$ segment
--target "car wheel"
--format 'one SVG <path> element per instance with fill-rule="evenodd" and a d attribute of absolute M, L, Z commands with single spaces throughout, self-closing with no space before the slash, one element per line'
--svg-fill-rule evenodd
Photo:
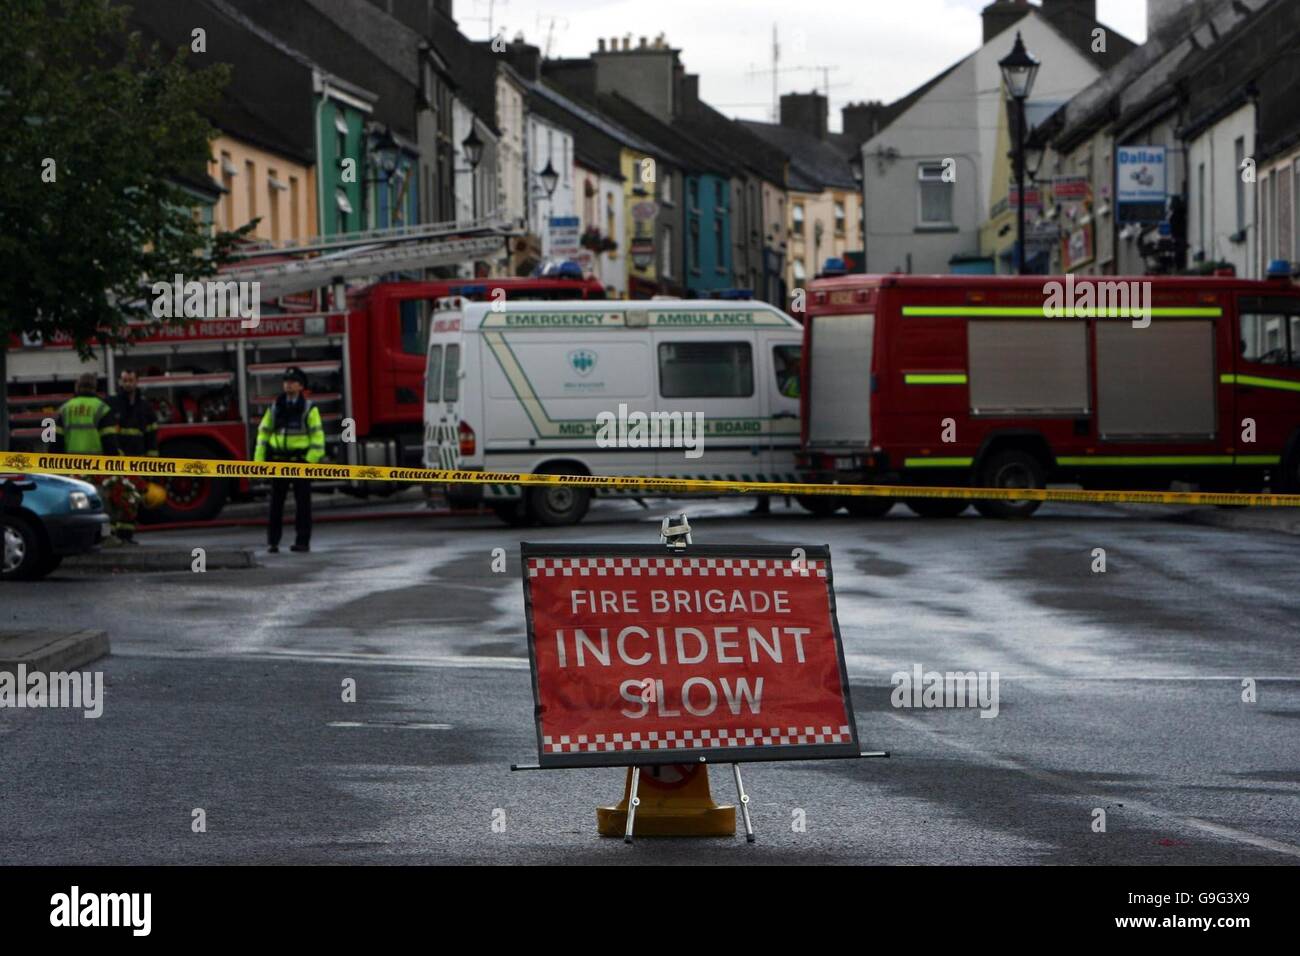
<path fill-rule="evenodd" d="M 3 539 L 3 550 L 0 556 L 0 580 L 32 580 L 48 574 L 46 549 L 39 530 L 31 520 L 21 515 L 2 515 L 0 519 L 0 535 Z"/>
<path fill-rule="evenodd" d="M 1042 465 L 1036 457 L 1026 452 L 1017 450 L 1006 450 L 992 453 L 982 466 L 979 473 L 979 483 L 982 487 L 995 488 L 1045 488 L 1045 473 Z M 975 502 L 976 509 L 983 516 L 1008 519 L 1027 518 L 1042 506 L 1039 500 L 985 500 Z"/>
<path fill-rule="evenodd" d="M 969 507 L 970 501 L 965 499 L 943 498 L 920 498 L 918 499 L 906 499 L 905 503 L 917 516 L 929 518 L 950 518 L 959 516 Z"/>
<path fill-rule="evenodd" d="M 529 510 L 540 525 L 551 527 L 578 524 L 589 510 L 591 492 L 589 488 L 561 485 L 530 488 L 528 502 Z"/>
<path fill-rule="evenodd" d="M 852 517 L 859 518 L 877 518 L 882 517 L 890 511 L 895 503 L 895 499 L 887 497 L 847 496 L 845 500 L 845 508 Z"/>
<path fill-rule="evenodd" d="M 802 508 L 818 518 L 827 517 L 835 513 L 844 503 L 841 497 L 825 495 L 807 495 L 803 496 L 796 496 L 795 500 Z"/>

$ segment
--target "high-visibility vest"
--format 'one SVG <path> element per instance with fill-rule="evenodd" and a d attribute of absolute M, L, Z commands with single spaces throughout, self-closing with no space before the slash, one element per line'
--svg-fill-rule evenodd
<path fill-rule="evenodd" d="M 311 401 L 304 399 L 299 402 L 289 402 L 281 395 L 264 414 L 259 425 L 254 461 L 279 460 L 296 460 L 314 463 L 324 460 L 325 444 L 322 422 L 319 410 Z"/>
<path fill-rule="evenodd" d="M 70 454 L 93 454 L 98 455 L 103 453 L 103 438 L 106 434 L 109 424 L 107 420 L 111 410 L 106 403 L 95 395 L 78 395 L 60 406 L 56 423 L 56 436 L 64 452 Z"/>

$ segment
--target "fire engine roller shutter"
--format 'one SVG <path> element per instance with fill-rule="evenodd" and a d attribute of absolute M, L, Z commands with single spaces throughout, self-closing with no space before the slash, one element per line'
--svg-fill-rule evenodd
<path fill-rule="evenodd" d="M 1216 431 L 1216 386 L 1213 321 L 1157 320 L 1145 328 L 1136 328 L 1126 320 L 1098 320 L 1097 325 L 1098 428 L 1101 439 L 1157 437 L 1212 438 Z"/>
<path fill-rule="evenodd" d="M 809 441 L 813 443 L 863 445 L 870 441 L 870 377 L 874 323 L 874 315 L 821 315 L 813 320 L 810 372 Z"/>
<path fill-rule="evenodd" d="M 1035 414 L 1082 415 L 1089 411 L 1086 322 L 1067 319 L 1037 320 L 980 319 L 968 322 L 968 371 L 971 409 L 973 414 Z"/>

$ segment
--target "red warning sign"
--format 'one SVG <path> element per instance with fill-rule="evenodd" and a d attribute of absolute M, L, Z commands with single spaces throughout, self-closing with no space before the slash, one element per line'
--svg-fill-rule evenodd
<path fill-rule="evenodd" d="M 822 545 L 798 548 L 695 546 L 676 554 L 652 546 L 524 545 L 522 557 L 530 655 L 536 703 L 539 763 L 545 767 L 855 757 L 859 749 L 835 612 L 829 550 Z"/>

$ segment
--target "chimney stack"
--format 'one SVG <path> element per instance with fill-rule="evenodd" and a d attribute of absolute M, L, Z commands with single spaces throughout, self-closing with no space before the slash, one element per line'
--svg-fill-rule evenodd
<path fill-rule="evenodd" d="M 598 52 L 605 52 L 606 48 L 606 42 L 604 38 L 598 38 Z"/>
<path fill-rule="evenodd" d="M 785 94 L 780 97 L 780 125 L 787 128 L 798 130 L 816 139 L 826 141 L 828 134 L 828 102 L 826 97 L 820 93 L 813 91 L 805 94 L 797 93 Z"/>
<path fill-rule="evenodd" d="M 852 103 L 841 109 L 843 133 L 851 138 L 855 144 L 861 144 L 875 136 L 882 127 L 885 104 L 879 101 Z"/>
<path fill-rule="evenodd" d="M 987 43 L 992 39 L 1012 26 L 1026 15 L 1033 9 L 1027 0 L 995 0 L 984 8 L 981 15 L 983 24 L 983 43 Z"/>

